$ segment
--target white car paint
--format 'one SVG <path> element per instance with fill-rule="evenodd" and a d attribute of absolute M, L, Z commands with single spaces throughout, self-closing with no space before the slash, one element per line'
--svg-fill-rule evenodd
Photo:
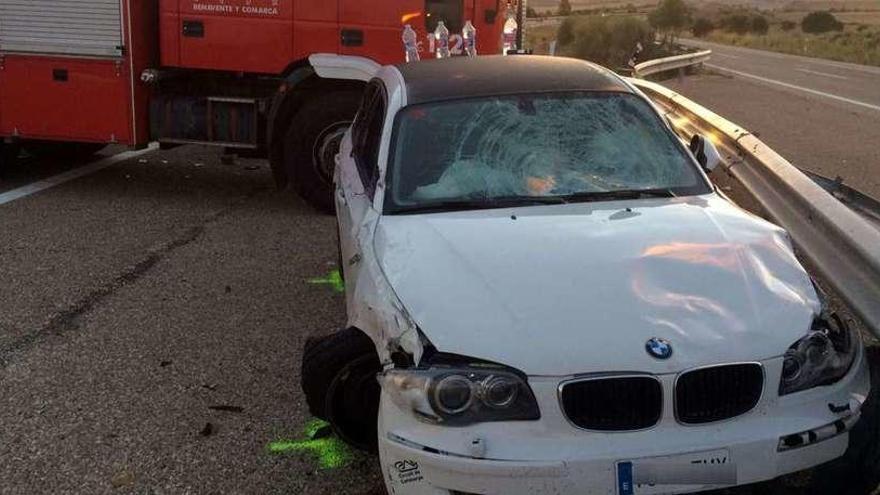
<path fill-rule="evenodd" d="M 526 374 L 542 413 L 538 421 L 479 423 L 459 428 L 425 423 L 382 393 L 379 417 L 379 446 L 382 469 L 389 493 L 447 495 L 451 492 L 513 494 L 540 493 L 617 494 L 617 463 L 632 462 L 639 494 L 682 493 L 770 479 L 840 457 L 847 447 L 849 437 L 828 426 L 840 420 L 852 426 L 868 393 L 869 379 L 861 347 L 849 374 L 834 384 L 780 397 L 778 391 L 784 351 L 807 331 L 821 304 L 808 276 L 795 257 L 783 230 L 743 211 L 715 193 L 695 197 L 527 207 L 505 209 L 391 216 L 381 214 L 393 116 L 406 105 L 402 76 L 391 66 L 375 72 L 388 91 L 388 106 L 379 157 L 380 174 L 374 198 L 367 197 L 351 155 L 351 132 L 343 140 L 336 173 L 336 195 L 349 323 L 371 336 L 385 369 L 393 368 L 392 353 L 402 350 L 419 363 L 427 339 L 441 352 L 457 353 L 513 366 Z M 591 373 L 638 372 L 656 376 L 668 398 L 680 373 L 706 364 L 759 361 L 765 373 L 764 394 L 751 412 L 723 422 L 688 427 L 677 422 L 671 399 L 665 401 L 660 423 L 647 430 L 615 433 L 580 430 L 568 422 L 559 405 L 559 384 Z M 652 360 L 644 350 L 646 339 L 659 336 L 675 343 L 675 359 Z M 780 437 L 806 431 L 822 432 L 823 441 L 779 452 Z M 827 404 L 849 404 L 846 413 L 832 413 Z"/>
<path fill-rule="evenodd" d="M 309 63 L 320 77 L 328 79 L 341 79 L 367 81 L 371 79 L 381 67 L 380 65 L 373 60 L 364 57 L 339 55 L 334 54 L 318 53 L 309 56 Z"/>
<path fill-rule="evenodd" d="M 802 335 L 821 308 L 810 280 L 794 256 L 783 231 L 746 213 L 714 195 L 673 200 L 659 199 L 415 215 L 383 216 L 378 223 L 374 244 L 379 263 L 403 304 L 439 350 L 500 362 L 534 375 L 555 376 L 632 369 L 654 373 L 667 373 L 714 363 L 758 360 L 778 356 Z M 675 343 L 675 359 L 659 361 L 644 353 L 645 340 L 657 336 Z"/>

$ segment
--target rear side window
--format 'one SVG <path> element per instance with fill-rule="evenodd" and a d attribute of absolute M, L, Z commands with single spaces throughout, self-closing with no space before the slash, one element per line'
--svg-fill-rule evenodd
<path fill-rule="evenodd" d="M 443 21 L 445 25 L 451 33 L 456 33 L 461 31 L 463 27 L 463 0 L 426 0 L 426 4 L 425 8 L 426 14 L 426 27 L 428 32 L 432 33 L 435 29 L 439 21 Z"/>
<path fill-rule="evenodd" d="M 374 194 L 379 175 L 378 168 L 378 158 L 386 110 L 386 93 L 383 86 L 380 82 L 374 81 L 367 86 L 362 103 L 352 127 L 353 156 L 365 191 L 371 198 Z"/>

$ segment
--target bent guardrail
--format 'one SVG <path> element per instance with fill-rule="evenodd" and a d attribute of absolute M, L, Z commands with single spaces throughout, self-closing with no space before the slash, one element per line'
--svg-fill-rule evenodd
<path fill-rule="evenodd" d="M 638 79 L 628 79 L 657 105 L 680 134 L 687 139 L 697 132 L 711 138 L 728 160 L 722 166 L 730 176 L 740 183 L 761 207 L 769 218 L 787 230 L 798 250 L 811 267 L 828 282 L 875 336 L 880 337 L 880 230 L 845 205 L 748 131 L 675 92 L 658 84 Z"/>
<path fill-rule="evenodd" d="M 654 74 L 701 64 L 709 60 L 712 54 L 710 50 L 646 61 L 638 64 L 633 67 L 633 75 L 637 78 L 642 78 L 648 75 Z"/>

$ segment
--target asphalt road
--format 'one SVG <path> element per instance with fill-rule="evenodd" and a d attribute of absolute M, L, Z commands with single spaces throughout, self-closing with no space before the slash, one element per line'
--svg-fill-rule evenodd
<path fill-rule="evenodd" d="M 295 199 L 275 191 L 264 161 L 244 160 L 225 166 L 214 151 L 194 147 L 146 153 L 88 176 L 0 205 L 0 410 L 0 493 L 27 493 L 382 493 L 374 458 L 345 452 L 333 441 L 307 441 L 310 419 L 298 386 L 300 350 L 307 336 L 331 331 L 343 323 L 342 298 L 329 286 L 308 282 L 323 276 L 334 266 L 335 246 L 332 218 L 317 214 Z M 27 169 L 14 171 L 17 183 L 44 178 L 47 169 L 67 167 L 31 161 Z M 277 454 L 269 451 L 274 442 L 288 441 Z"/>
<path fill-rule="evenodd" d="M 682 43 L 713 49 L 712 61 L 706 65 L 710 73 L 686 78 L 682 81 L 671 80 L 663 83 L 755 133 L 765 142 L 796 165 L 831 178 L 842 177 L 847 184 L 880 199 L 880 72 L 880 67 L 869 67 L 685 40 Z"/>
<path fill-rule="evenodd" d="M 880 67 L 874 67 L 752 49 L 711 43 L 700 40 L 684 39 L 680 43 L 689 46 L 713 50 L 713 59 L 707 66 L 743 78 L 809 93 L 821 97 L 873 110 L 880 111 Z"/>

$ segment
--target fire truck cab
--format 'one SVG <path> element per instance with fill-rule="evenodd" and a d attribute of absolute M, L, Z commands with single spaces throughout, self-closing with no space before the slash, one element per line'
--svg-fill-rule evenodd
<path fill-rule="evenodd" d="M 381 64 L 403 62 L 402 29 L 408 23 L 419 33 L 422 57 L 434 57 L 431 33 L 441 19 L 450 30 L 452 54 L 461 53 L 461 28 L 468 19 L 476 26 L 478 53 L 497 53 L 507 5 L 500 0 L 173 0 L 0 0 L 0 149 L 0 167 L 12 160 L 23 145 L 31 152 L 92 152 L 111 142 L 139 148 L 154 140 L 165 146 L 193 143 L 213 145 L 269 157 L 278 185 L 290 185 L 311 204 L 328 210 L 332 162 L 339 140 L 355 114 L 364 82 L 353 79 L 320 78 L 309 62 L 309 55 L 320 53 L 361 56 Z"/>

